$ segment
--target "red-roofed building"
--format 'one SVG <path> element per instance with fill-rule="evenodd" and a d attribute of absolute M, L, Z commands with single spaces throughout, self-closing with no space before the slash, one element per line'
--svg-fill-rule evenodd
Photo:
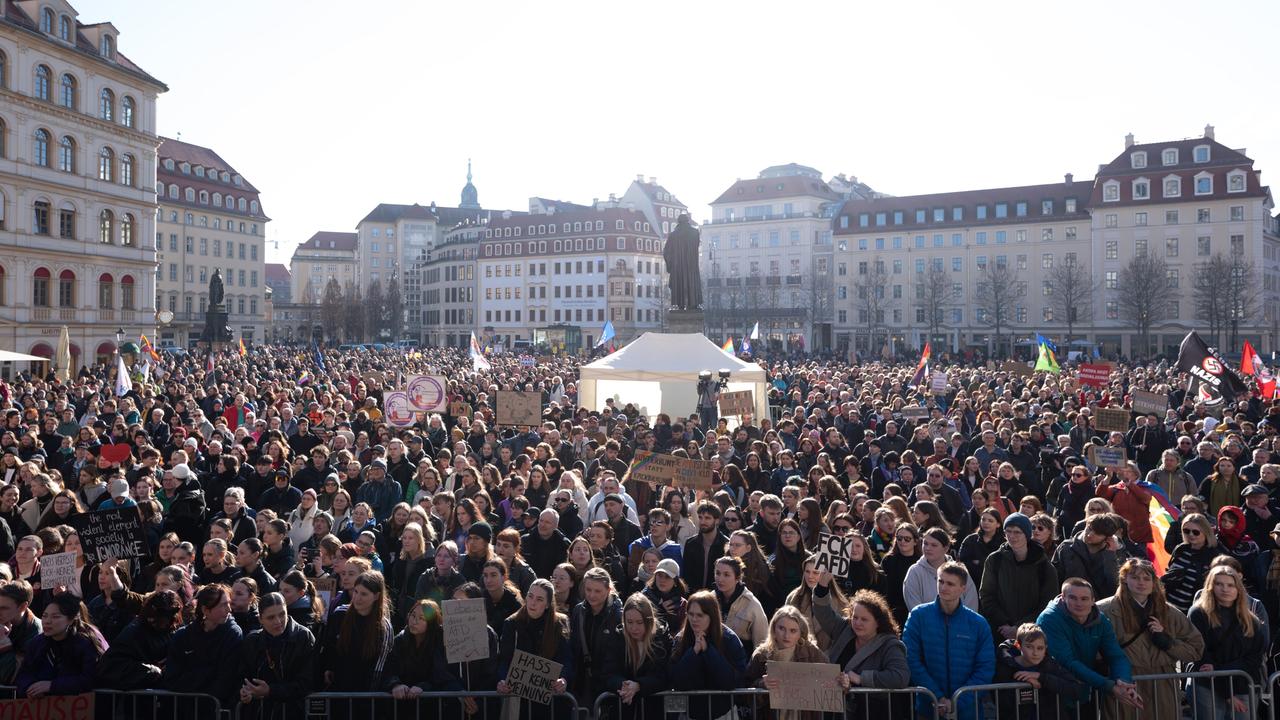
<path fill-rule="evenodd" d="M 3 0 L 0 4 L 0 84 L 6 92 L 0 107 L 0 152 L 6 160 L 0 171 L 0 336 L 0 347 L 51 358 L 62 325 L 70 332 L 72 371 L 111 358 L 118 330 L 134 341 L 143 333 L 154 334 L 156 323 L 155 209 L 156 98 L 168 88 L 121 53 L 118 29 L 108 22 L 84 24 L 66 0 Z M 48 371 L 46 363 L 30 367 L 39 374 Z"/>

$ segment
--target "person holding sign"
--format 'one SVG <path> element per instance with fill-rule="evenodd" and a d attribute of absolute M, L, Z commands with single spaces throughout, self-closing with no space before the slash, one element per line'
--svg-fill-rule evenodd
<path fill-rule="evenodd" d="M 807 621 L 798 609 L 790 606 L 784 606 L 778 609 L 770 623 L 768 638 L 753 654 L 745 672 L 745 684 L 750 687 L 768 688 L 772 693 L 782 689 L 781 681 L 766 674 L 769 661 L 808 663 L 827 663 L 827 657 L 815 644 Z M 814 720 L 822 716 L 819 712 L 788 710 L 779 710 L 776 715 L 781 720 Z M 849 688 L 849 677 L 843 673 L 837 677 L 842 691 Z"/>
<path fill-rule="evenodd" d="M 847 605 L 839 606 L 834 602 L 839 596 L 837 588 L 831 584 L 832 575 L 822 572 L 814 589 L 813 611 L 815 618 L 832 640 L 827 649 L 827 660 L 840 666 L 849 685 L 867 688 L 899 689 L 906 687 L 911 679 L 904 645 L 899 637 L 899 627 L 885 598 L 873 590 L 858 590 Z M 849 702 L 852 717 L 866 717 L 888 713 L 891 705 L 883 700 L 876 700 L 864 708 L 861 698 L 853 697 Z M 894 717 L 906 716 L 909 711 L 904 707 L 895 709 Z"/>
<path fill-rule="evenodd" d="M 406 626 L 393 640 L 391 653 L 388 659 L 384 686 L 396 700 L 411 700 L 420 697 L 423 692 L 460 691 L 464 689 L 459 678 L 452 673 L 446 658 L 442 614 L 435 601 L 423 599 L 413 604 L 407 612 Z M 475 711 L 474 699 L 468 698 L 471 713 Z"/>
<path fill-rule="evenodd" d="M 747 661 L 742 642 L 733 630 L 722 623 L 720 605 L 714 593 L 700 590 L 690 597 L 683 630 L 675 639 L 670 670 L 675 690 L 732 690 L 742 687 Z M 711 720 L 725 717 L 734 707 L 730 698 L 722 696 L 710 696 L 705 698 L 690 699 L 688 715 L 691 720 Z"/>
<path fill-rule="evenodd" d="M 564 693 L 574 676 L 573 655 L 570 648 L 567 617 L 554 609 L 555 590 L 548 579 L 538 579 L 531 585 L 522 608 L 505 621 L 502 632 L 499 651 L 497 692 L 506 694 L 513 690 L 506 679 L 510 672 L 516 649 L 561 664 L 561 676 L 552 682 L 551 689 L 554 694 Z M 521 718 L 551 718 L 553 705 L 545 706 L 522 702 Z"/>
<path fill-rule="evenodd" d="M 87 613 L 78 597 L 66 592 L 51 596 L 42 616 L 42 634 L 27 643 L 22 664 L 19 669 L 15 680 L 18 696 L 36 698 L 48 695 L 74 695 L 94 691 L 94 671 L 99 657 L 105 650 L 105 641 L 89 621 Z"/>

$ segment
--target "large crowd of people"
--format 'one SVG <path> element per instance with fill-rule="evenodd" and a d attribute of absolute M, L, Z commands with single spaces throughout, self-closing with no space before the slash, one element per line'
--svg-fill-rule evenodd
<path fill-rule="evenodd" d="M 303 700 L 310 692 L 385 692 L 402 701 L 433 691 L 509 691 L 507 669 L 517 648 L 562 664 L 553 689 L 586 705 L 610 691 L 626 717 L 662 716 L 643 700 L 661 691 L 775 688 L 768 661 L 836 663 L 841 688 L 927 688 L 943 713 L 972 719 L 983 700 L 955 690 L 992 682 L 1024 682 L 1038 693 L 1000 695 L 1001 709 L 1018 717 L 1103 704 L 1117 717 L 1185 706 L 1197 718 L 1246 717 L 1247 682 L 1200 677 L 1188 692 L 1175 680 L 1134 679 L 1171 672 L 1239 670 L 1260 683 L 1273 645 L 1280 566 L 1276 559 L 1280 497 L 1280 403 L 1249 396 L 1224 408 L 1203 405 L 1173 368 L 1117 366 L 1107 387 L 1082 386 L 1069 368 L 1060 374 L 1004 372 L 991 365 L 949 364 L 946 394 L 911 385 L 914 366 L 796 359 L 768 363 L 770 418 L 668 417 L 615 398 L 599 409 L 577 406 L 577 360 L 496 356 L 481 370 L 461 351 L 439 349 L 353 353 L 269 346 L 238 356 L 172 359 L 120 397 L 106 369 L 85 370 L 68 382 L 24 373 L 0 386 L 0 555 L 0 680 L 27 698 L 100 689 L 200 692 L 267 717 L 303 717 Z M 85 555 L 72 521 L 79 513 L 136 506 L 147 533 L 147 555 L 96 562 Z M 442 643 L 445 600 L 483 598 L 487 612 L 489 659 L 450 664 Z M 392 427 L 383 413 L 384 392 L 415 372 L 447 376 L 451 411 L 420 414 L 410 427 Z M 653 485 L 630 477 L 630 460 L 638 449 L 706 460 L 714 471 L 711 490 Z M 544 401 L 541 425 L 509 428 L 496 422 L 496 395 L 503 390 L 540 391 Z M 1127 432 L 1096 430 L 1093 408 L 1126 408 L 1135 389 L 1168 396 L 1166 413 L 1134 414 Z M 819 567 L 817 546 L 824 533 L 853 538 L 850 570 L 839 577 Z M 77 580 L 55 586 L 41 582 L 41 557 L 75 552 Z M 859 712 L 911 713 L 899 698 L 852 693 Z M 1163 541 L 1153 535 L 1151 504 L 1158 494 L 1178 509 Z M 720 719 L 734 712 L 732 700 L 719 697 L 689 716 Z M 1096 465 L 1102 448 L 1125 449 L 1121 464 Z M 464 712 L 484 710 L 469 697 Z"/>

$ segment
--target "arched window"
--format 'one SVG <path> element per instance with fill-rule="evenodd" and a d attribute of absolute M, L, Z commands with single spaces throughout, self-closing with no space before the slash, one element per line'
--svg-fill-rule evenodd
<path fill-rule="evenodd" d="M 114 163 L 114 153 L 110 148 L 105 146 L 100 150 L 99 161 L 99 179 L 105 181 L 112 181 L 113 177 Z"/>
<path fill-rule="evenodd" d="M 135 126 L 135 104 L 133 98 L 127 95 L 122 98 L 121 107 L 121 122 L 124 126 L 132 128 Z"/>
<path fill-rule="evenodd" d="M 110 89 L 104 88 L 100 94 L 100 116 L 102 120 L 112 121 L 114 114 L 114 94 Z"/>
<path fill-rule="evenodd" d="M 221 193 L 215 192 L 213 195 L 213 203 L 215 207 L 222 208 L 222 197 Z"/>
<path fill-rule="evenodd" d="M 58 152 L 58 169 L 64 172 L 73 173 L 75 169 L 74 157 L 75 155 L 75 140 L 69 136 L 63 136 L 60 141 Z"/>
<path fill-rule="evenodd" d="M 259 206 L 258 201 L 254 200 L 250 202 L 250 211 L 257 215 Z"/>
<path fill-rule="evenodd" d="M 50 235 L 50 221 L 51 207 L 49 202 L 45 200 L 36 200 L 33 204 L 32 230 L 33 234 L 42 235 Z"/>
<path fill-rule="evenodd" d="M 127 275 L 121 278 L 121 309 L 126 310 L 135 310 L 135 285 L 134 280 L 131 276 Z"/>
<path fill-rule="evenodd" d="M 200 204 L 207 205 L 209 201 L 209 195 L 207 191 L 201 190 L 199 193 L 199 200 Z"/>
<path fill-rule="evenodd" d="M 114 287 L 114 278 L 108 273 L 103 273 L 100 277 L 98 283 L 98 307 L 101 309 L 109 309 L 113 308 Z"/>
<path fill-rule="evenodd" d="M 53 34 L 55 15 L 52 9 L 48 8 L 44 8 L 41 13 L 40 27 L 41 31 L 47 34 Z"/>
<path fill-rule="evenodd" d="M 246 211 L 246 199 L 242 197 L 238 199 L 238 209 L 242 212 Z"/>
<path fill-rule="evenodd" d="M 127 213 L 122 216 L 120 224 L 121 226 L 121 244 L 125 246 L 133 246 L 135 238 L 135 221 L 132 215 Z"/>
<path fill-rule="evenodd" d="M 72 36 L 72 24 L 70 18 L 66 15 L 61 15 L 59 19 L 59 37 L 64 41 L 71 42 Z"/>
<path fill-rule="evenodd" d="M 32 158 L 33 163 L 40 166 L 49 167 L 49 154 L 50 134 L 45 129 L 37 129 L 34 135 L 34 140 Z"/>
<path fill-rule="evenodd" d="M 50 307 L 50 283 L 51 275 L 48 269 L 41 267 L 36 269 L 33 275 L 33 282 L 32 305 L 38 307 Z"/>
<path fill-rule="evenodd" d="M 157 182 L 156 191 L 158 198 L 163 198 L 165 195 L 165 184 L 162 182 Z"/>
<path fill-rule="evenodd" d="M 59 276 L 58 295 L 59 307 L 66 308 L 73 308 L 75 305 L 75 282 L 76 278 L 73 271 L 68 269 L 62 271 Z"/>
<path fill-rule="evenodd" d="M 76 109 L 76 80 L 71 74 L 67 73 L 62 75 L 60 87 L 60 104 L 67 108 Z"/>
<path fill-rule="evenodd" d="M 104 244 L 109 244 L 113 243 L 114 237 L 114 216 L 112 211 L 104 209 L 100 214 L 100 242 Z"/>
<path fill-rule="evenodd" d="M 40 65 L 36 68 L 33 92 L 34 96 L 38 99 L 48 101 L 50 98 L 50 93 L 51 71 L 46 65 Z"/>
<path fill-rule="evenodd" d="M 121 157 L 120 176 L 120 184 L 128 186 L 134 186 L 134 159 L 132 155 L 126 154 Z"/>

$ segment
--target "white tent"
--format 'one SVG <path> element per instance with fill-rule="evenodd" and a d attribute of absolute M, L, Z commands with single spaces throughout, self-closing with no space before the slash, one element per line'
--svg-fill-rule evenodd
<path fill-rule="evenodd" d="M 757 364 L 745 362 L 730 355 L 701 334 L 646 333 L 615 353 L 580 368 L 579 405 L 592 410 L 604 409 L 607 398 L 614 398 L 618 407 L 631 403 L 642 409 L 652 418 L 661 412 L 674 417 L 685 417 L 697 411 L 697 378 L 699 371 L 710 370 L 715 378 L 720 368 L 732 371 L 726 391 L 749 390 L 753 392 L 757 419 L 768 417 L 766 372 Z"/>

